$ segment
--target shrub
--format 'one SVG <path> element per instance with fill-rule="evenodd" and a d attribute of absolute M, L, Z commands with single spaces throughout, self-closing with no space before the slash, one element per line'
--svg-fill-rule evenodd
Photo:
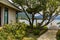
<path fill-rule="evenodd" d="M 40 31 L 41 30 L 36 29 L 34 30 L 33 31 L 34 36 L 35 35 L 39 35 Z"/>
<path fill-rule="evenodd" d="M 46 26 L 42 28 L 34 26 L 32 30 L 30 27 L 26 28 L 30 30 L 27 30 L 28 33 L 26 34 L 32 36 L 29 34 L 35 35 L 33 36 L 38 36 L 39 34 L 39 36 L 46 32 L 48 28 L 46 27 L 48 26 Z"/>
<path fill-rule="evenodd" d="M 34 29 L 33 32 L 34 35 L 41 35 L 46 32 L 48 28 L 47 27 L 47 26 L 42 27 L 44 28 L 39 28 L 39 27 Z"/>
<path fill-rule="evenodd" d="M 24 23 L 17 23 L 11 24 L 13 23 L 9 24 L 5 24 L 2 28 L 1 30 L 0 28 L 0 40 L 23 40 L 21 39 L 28 40 L 35 40 L 37 38 L 33 38 L 37 35 L 40 35 L 45 32 L 46 32 L 46 30 L 42 30 L 38 29 L 35 25 L 33 29 L 30 28 L 30 26 Z M 46 28 L 45 26 L 44 28 Z M 29 36 L 29 37 L 28 38 L 28 36 Z M 33 37 L 32 38 L 32 36 L 33 36 Z M 24 39 L 24 37 L 25 37 L 25 38 Z"/>
<path fill-rule="evenodd" d="M 10 40 L 8 39 L 13 40 L 22 40 L 23 36 L 24 37 L 26 33 L 25 29 L 26 30 L 27 25 L 24 23 L 17 23 L 13 24 L 8 24 L 4 25 L 1 31 L 0 32 L 0 39 L 3 40 Z"/>
<path fill-rule="evenodd" d="M 60 31 L 59 29 L 56 35 L 57 40 L 60 40 Z"/>

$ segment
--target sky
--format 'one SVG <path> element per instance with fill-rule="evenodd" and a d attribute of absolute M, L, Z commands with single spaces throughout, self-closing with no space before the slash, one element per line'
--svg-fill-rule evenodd
<path fill-rule="evenodd" d="M 35 14 L 35 16 L 40 16 L 40 14 Z"/>
<path fill-rule="evenodd" d="M 11 0 L 8 1 L 13 2 Z"/>

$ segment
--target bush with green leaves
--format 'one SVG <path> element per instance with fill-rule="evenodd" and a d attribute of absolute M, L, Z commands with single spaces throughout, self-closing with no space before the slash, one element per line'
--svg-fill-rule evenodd
<path fill-rule="evenodd" d="M 39 36 L 46 32 L 48 30 L 47 26 L 42 27 L 44 28 L 40 27 L 41 28 L 37 27 L 33 30 L 33 34 L 35 35 L 39 35 Z"/>
<path fill-rule="evenodd" d="M 22 40 L 23 36 L 24 37 L 26 33 L 25 29 L 26 30 L 27 25 L 24 23 L 16 23 L 14 24 L 7 24 L 3 26 L 2 30 L 0 30 L 0 40 L 10 40 L 8 39 L 13 40 Z"/>
<path fill-rule="evenodd" d="M 56 39 L 59 40 L 60 40 L 60 31 L 59 29 L 56 35 Z"/>
<path fill-rule="evenodd" d="M 27 29 L 29 29 L 29 30 L 27 30 L 27 36 L 31 35 L 30 36 L 33 35 L 33 36 L 39 36 L 45 33 L 48 29 L 47 26 L 41 27 L 40 26 L 35 26 L 31 29 L 28 25 L 28 28 Z M 30 35 L 30 34 L 32 34 Z"/>
<path fill-rule="evenodd" d="M 1 30 L 0 28 L 0 40 L 23 40 L 25 36 L 26 38 L 27 36 L 27 40 L 35 40 L 35 38 L 33 38 L 37 35 L 40 35 L 48 30 L 42 30 L 38 29 L 35 25 L 33 29 L 30 28 L 30 26 L 24 23 L 12 23 L 10 24 L 5 24 L 2 28 Z M 46 28 L 45 26 L 44 28 Z"/>

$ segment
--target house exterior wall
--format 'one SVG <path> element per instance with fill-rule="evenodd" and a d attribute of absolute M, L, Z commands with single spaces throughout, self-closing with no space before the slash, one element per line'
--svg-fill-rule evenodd
<path fill-rule="evenodd" d="M 12 23 L 10 22 L 15 23 L 16 21 L 16 11 L 10 8 L 9 7 L 8 11 L 9 9 L 8 14 L 9 12 L 8 17 L 8 23 Z"/>
<path fill-rule="evenodd" d="M 5 24 L 4 23 L 4 7 L 1 7 L 1 25 Z"/>
<path fill-rule="evenodd" d="M 1 25 L 4 25 L 4 11 L 5 7 L 9 8 L 8 9 L 8 23 L 12 23 L 10 22 L 15 23 L 16 21 L 16 10 L 12 9 L 12 8 L 5 6 L 2 6 L 1 9 Z"/>

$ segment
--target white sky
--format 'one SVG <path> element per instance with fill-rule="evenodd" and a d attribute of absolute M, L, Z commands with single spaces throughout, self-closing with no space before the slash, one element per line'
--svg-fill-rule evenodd
<path fill-rule="evenodd" d="M 13 2 L 11 0 L 8 1 Z"/>
<path fill-rule="evenodd" d="M 35 14 L 35 16 L 40 16 L 40 14 Z"/>

